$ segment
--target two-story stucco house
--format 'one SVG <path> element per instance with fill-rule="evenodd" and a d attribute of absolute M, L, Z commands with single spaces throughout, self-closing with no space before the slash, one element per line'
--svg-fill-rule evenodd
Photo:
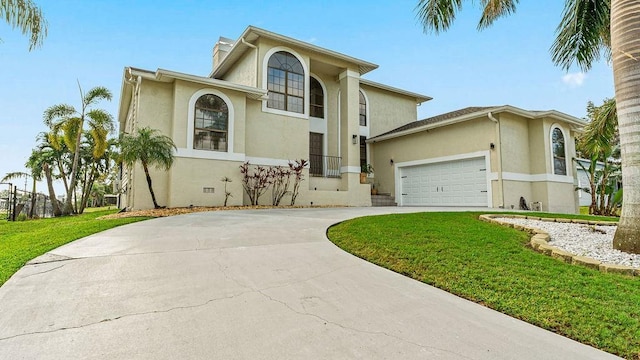
<path fill-rule="evenodd" d="M 240 165 L 247 161 L 254 165 L 286 166 L 290 160 L 305 159 L 311 161 L 296 203 L 367 206 L 371 204 L 370 184 L 361 184 L 359 178 L 362 163 L 369 163 L 366 138 L 392 130 L 417 118 L 417 105 L 431 98 L 363 79 L 362 75 L 376 68 L 375 64 L 254 27 L 248 27 L 236 41 L 221 37 L 214 49 L 211 76 L 197 76 L 165 70 L 150 71 L 132 68 L 125 68 L 119 114 L 121 132 L 133 133 L 136 128 L 148 126 L 159 130 L 173 139 L 177 147 L 175 162 L 169 171 L 155 171 L 151 174 L 159 203 L 170 207 L 222 205 L 224 198 L 222 176 L 233 180 L 226 185 L 232 194 L 229 205 L 247 204 L 241 184 Z M 139 167 L 123 171 L 121 206 L 131 209 L 152 208 L 144 174 Z M 268 204 L 269 196 L 264 196 L 264 202 Z"/>
<path fill-rule="evenodd" d="M 417 106 L 432 98 L 367 80 L 362 76 L 377 68 L 375 64 L 251 26 L 235 40 L 221 37 L 213 49 L 213 71 L 206 77 L 160 69 L 153 71 L 125 68 L 119 112 L 120 132 L 132 133 L 138 128 L 149 126 L 171 137 L 177 146 L 174 164 L 169 171 L 155 171 L 151 174 L 158 202 L 169 207 L 222 205 L 225 198 L 221 177 L 232 179 L 226 186 L 231 195 L 229 205 L 249 204 L 241 184 L 240 165 L 247 161 L 253 165 L 286 166 L 290 160 L 307 159 L 310 163 L 296 203 L 304 205 L 330 205 L 371 206 L 370 184 L 360 184 L 361 164 L 373 164 L 375 175 L 368 180 L 383 192 L 394 196 L 399 205 L 517 206 L 520 196 L 531 202 L 539 202 L 544 210 L 576 212 L 578 199 L 573 189 L 575 169 L 570 159 L 575 156 L 574 137 L 583 124 L 579 119 L 555 111 L 533 112 L 507 106 L 491 108 L 473 108 L 417 121 Z M 152 204 L 143 171 L 137 166 L 122 171 L 121 207 L 129 209 L 151 208 Z M 269 195 L 261 203 L 270 203 Z"/>

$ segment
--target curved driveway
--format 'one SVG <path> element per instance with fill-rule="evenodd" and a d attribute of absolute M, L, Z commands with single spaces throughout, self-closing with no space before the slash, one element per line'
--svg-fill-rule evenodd
<path fill-rule="evenodd" d="M 417 208 L 324 208 L 212 212 L 192 214 L 146 221 L 117 228 L 76 241 L 42 256 L 20 270 L 0 290 L 0 359 L 433 359 L 606 359 L 612 356 L 368 263 L 342 251 L 325 238 L 326 227 L 339 221 L 363 215 L 424 210 Z"/>

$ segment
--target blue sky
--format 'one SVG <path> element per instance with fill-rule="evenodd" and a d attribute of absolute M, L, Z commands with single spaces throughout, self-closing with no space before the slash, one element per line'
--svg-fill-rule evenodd
<path fill-rule="evenodd" d="M 4 23 L 0 23 L 0 157 L 0 177 L 11 171 L 22 171 L 39 132 L 46 130 L 41 116 L 48 106 L 63 103 L 79 106 L 78 80 L 85 90 L 98 85 L 108 87 L 114 95 L 113 101 L 99 105 L 117 117 L 123 67 L 130 66 L 153 70 L 160 68 L 205 76 L 210 73 L 212 48 L 220 35 L 236 39 L 249 24 L 378 64 L 379 68 L 365 75 L 367 79 L 434 97 L 417 109 L 419 119 L 469 106 L 511 105 L 531 110 L 555 109 L 577 117 L 584 117 L 587 100 L 599 103 L 605 98 L 613 96 L 613 81 L 611 67 L 602 60 L 584 75 L 576 67 L 567 72 L 553 65 L 548 50 L 553 42 L 555 29 L 561 16 L 563 2 L 556 0 L 522 1 L 515 15 L 499 20 L 493 27 L 481 32 L 475 31 L 480 10 L 469 0 L 450 30 L 440 35 L 424 34 L 413 11 L 417 1 L 242 1 L 219 2 L 200 0 L 169 1 L 155 0 L 107 1 L 37 0 L 49 24 L 49 33 L 42 48 L 29 52 L 27 38 Z"/>

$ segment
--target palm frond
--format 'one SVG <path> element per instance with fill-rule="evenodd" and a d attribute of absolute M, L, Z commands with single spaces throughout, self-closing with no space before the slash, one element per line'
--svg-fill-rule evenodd
<path fill-rule="evenodd" d="M 0 3 L 0 18 L 3 18 L 13 29 L 18 28 L 22 34 L 30 36 L 29 45 L 29 51 L 42 45 L 43 41 L 47 34 L 47 23 L 40 8 L 32 0 L 2 0 Z"/>
<path fill-rule="evenodd" d="M 105 100 L 112 101 L 112 93 L 105 87 L 99 86 L 91 89 L 85 94 L 83 98 L 83 102 L 86 107 L 92 105 L 101 100 Z"/>
<path fill-rule="evenodd" d="M 419 1 L 415 9 L 417 10 L 417 16 L 423 27 L 423 30 L 426 34 L 432 32 L 436 34 L 446 31 L 451 25 L 455 19 L 457 12 L 462 8 L 462 0 L 419 0 Z"/>
<path fill-rule="evenodd" d="M 61 120 L 72 116 L 78 113 L 74 107 L 70 105 L 66 104 L 59 104 L 50 107 L 46 109 L 43 115 L 43 119 L 46 126 L 53 127 L 55 123 Z"/>
<path fill-rule="evenodd" d="M 478 30 L 482 30 L 492 25 L 494 21 L 502 17 L 515 13 L 517 5 L 520 0 L 482 0 L 483 9 L 480 21 L 477 27 Z"/>
<path fill-rule="evenodd" d="M 6 182 L 22 178 L 27 178 L 31 176 L 31 175 L 25 172 L 12 172 L 5 174 L 5 175 L 1 180 L 0 178 L 0 182 Z"/>
<path fill-rule="evenodd" d="M 566 0 L 561 21 L 556 30 L 556 38 L 550 50 L 553 62 L 567 71 L 575 63 L 584 71 L 589 70 L 592 64 L 599 60 L 602 53 L 609 58 L 610 54 L 610 1 L 600 0 Z"/>

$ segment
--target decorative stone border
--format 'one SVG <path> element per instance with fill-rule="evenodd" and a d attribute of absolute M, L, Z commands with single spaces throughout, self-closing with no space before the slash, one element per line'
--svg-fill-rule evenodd
<path fill-rule="evenodd" d="M 479 220 L 514 228 L 518 230 L 525 231 L 532 235 L 529 245 L 535 250 L 569 264 L 585 266 L 606 273 L 616 273 L 629 276 L 640 276 L 640 269 L 622 265 L 612 264 L 607 264 L 591 258 L 572 254 L 566 251 L 552 246 L 548 244 L 550 237 L 546 231 L 539 229 L 511 223 L 503 222 L 495 218 L 513 218 L 555 222 L 583 224 L 588 225 L 610 226 L 617 225 L 617 222 L 599 221 L 593 221 L 577 219 L 551 218 L 543 218 L 535 216 L 500 214 L 487 214 L 479 216 Z"/>

